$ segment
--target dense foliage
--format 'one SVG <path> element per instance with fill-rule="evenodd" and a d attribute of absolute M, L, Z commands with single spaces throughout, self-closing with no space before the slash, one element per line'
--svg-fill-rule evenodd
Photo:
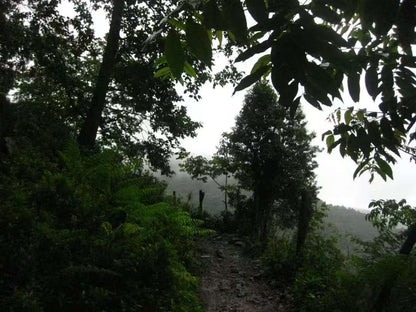
<path fill-rule="evenodd" d="M 140 43 L 151 33 L 150 29 L 169 9 L 166 1 L 157 1 L 157 9 L 134 2 L 116 1 L 67 1 L 68 11 L 63 11 L 62 1 L 12 1 L 0 2 L 0 202 L 0 254 L 0 311 L 198 311 L 197 282 L 188 270 L 193 266 L 194 236 L 200 232 L 195 221 L 173 201 L 164 197 L 165 186 L 143 171 L 144 163 L 169 173 L 168 160 L 174 150 L 179 148 L 179 139 L 193 134 L 199 124 L 190 120 L 184 108 L 176 103 L 181 100 L 171 81 L 161 81 L 153 78 L 155 60 L 161 56 L 158 42 L 148 43 L 146 50 Z M 109 15 L 110 29 L 104 40 L 94 32 L 92 13 L 95 9 Z M 204 79 L 185 82 L 188 89 L 196 91 Z"/>
<path fill-rule="evenodd" d="M 178 104 L 182 99 L 175 90 L 174 81 L 154 79 L 154 72 L 167 60 L 162 55 L 164 42 L 160 39 L 144 43 L 161 19 L 170 13 L 175 2 L 161 0 L 150 4 L 133 1 L 68 1 L 64 9 L 62 1 L 28 1 L 14 0 L 1 3 L 0 18 L 1 22 L 0 45 L 1 96 L 0 107 L 1 114 L 0 141 L 5 149 L 5 137 L 14 137 L 13 108 L 9 101 L 53 113 L 71 128 L 72 135 L 77 137 L 80 144 L 88 149 L 101 146 L 115 147 L 126 156 L 147 159 L 152 167 L 169 173 L 168 160 L 173 152 L 180 150 L 179 139 L 195 135 L 195 131 L 200 125 L 189 118 L 184 106 Z M 192 70 L 200 73 L 199 78 L 186 79 L 183 83 L 187 92 L 197 98 L 201 84 L 211 78 L 204 65 L 194 57 L 188 64 Z M 101 14 L 107 14 L 110 21 L 110 29 L 105 39 L 99 37 L 94 29 L 93 15 L 98 9 Z M 164 26 L 160 33 L 166 33 L 168 27 Z M 233 80 L 233 75 L 228 78 L 222 81 Z M 13 89 L 13 96 L 6 98 Z"/>
<path fill-rule="evenodd" d="M 190 272 L 194 259 L 194 236 L 199 233 L 198 223 L 179 207 L 177 199 L 164 197 L 165 185 L 143 171 L 144 163 L 169 174 L 168 159 L 175 150 L 181 152 L 180 139 L 194 135 L 199 124 L 189 118 L 175 89 L 174 80 L 180 82 L 195 99 L 203 82 L 214 79 L 220 85 L 240 78 L 232 64 L 216 76 L 211 75 L 213 51 L 221 51 L 231 57 L 238 50 L 237 62 L 261 55 L 248 75 L 239 82 L 235 92 L 254 85 L 245 98 L 245 104 L 231 132 L 224 135 L 217 155 L 210 160 L 197 158 L 190 162 L 194 176 L 234 175 L 239 187 L 233 189 L 221 184 L 227 206 L 229 195 L 236 212 L 235 219 L 240 232 L 255 234 L 265 249 L 264 259 L 274 274 L 286 277 L 299 311 L 401 311 L 413 308 L 416 270 L 413 247 L 416 241 L 415 209 L 403 201 L 374 201 L 369 218 L 381 233 L 373 242 L 360 242 L 361 255 L 346 259 L 337 248 L 333 239 L 320 236 L 321 211 L 316 208 L 316 189 L 313 172 L 315 148 L 310 146 L 312 135 L 306 132 L 302 114 L 298 108 L 301 98 L 318 108 L 332 105 L 345 86 L 354 102 L 361 100 L 360 79 L 364 78 L 367 92 L 377 104 L 374 108 L 356 110 L 352 107 L 334 112 L 335 128 L 323 134 L 330 152 L 337 146 L 342 156 L 347 155 L 357 163 L 356 176 L 368 171 L 385 179 L 394 177 L 390 165 L 402 151 L 415 156 L 415 149 L 408 145 L 414 140 L 416 82 L 414 49 L 416 18 L 416 0 L 354 0 L 322 1 L 192 0 L 182 1 L 68 0 L 71 13 L 62 11 L 62 1 L 11 0 L 0 2 L 0 308 L 6 311 L 200 311 L 197 295 L 197 281 Z M 100 10 L 108 16 L 110 27 L 105 39 L 98 37 L 93 27 L 93 10 Z M 269 74 L 280 100 L 263 80 Z M 255 25 L 248 29 L 245 8 L 254 19 Z M 394 232 L 394 226 L 406 226 L 405 231 Z M 219 46 L 212 49 L 212 38 L 218 40 Z"/>
<path fill-rule="evenodd" d="M 187 270 L 193 263 L 193 236 L 200 232 L 195 221 L 186 212 L 164 200 L 164 185 L 145 173 L 140 165 L 120 163 L 120 156 L 110 150 L 87 157 L 81 155 L 75 143 L 69 143 L 59 157 L 59 162 L 55 163 L 25 154 L 21 151 L 12 159 L 3 163 L 1 179 L 1 255 L 0 305 L 2 311 L 134 311 L 146 309 L 161 311 L 197 311 L 199 307 L 196 292 L 196 279 Z"/>

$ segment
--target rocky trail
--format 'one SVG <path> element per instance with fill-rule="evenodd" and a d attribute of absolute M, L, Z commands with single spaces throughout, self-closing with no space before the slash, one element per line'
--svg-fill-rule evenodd
<path fill-rule="evenodd" d="M 242 253 L 244 244 L 239 238 L 233 235 L 223 234 L 216 234 L 206 237 L 202 242 L 201 261 L 204 268 L 201 278 L 202 283 L 201 292 L 201 298 L 205 312 L 255 312 L 294 311 L 289 302 L 289 295 L 285 292 L 278 289 L 276 281 L 270 280 L 264 272 L 259 261 L 251 259 Z"/>

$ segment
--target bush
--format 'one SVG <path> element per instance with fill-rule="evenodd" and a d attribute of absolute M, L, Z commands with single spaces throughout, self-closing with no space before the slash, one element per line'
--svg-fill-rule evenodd
<path fill-rule="evenodd" d="M 341 251 L 337 249 L 335 239 L 328 239 L 324 238 L 315 232 L 309 234 L 301 255 L 296 255 L 296 243 L 290 231 L 281 232 L 278 238 L 271 240 L 263 256 L 263 260 L 269 268 L 272 275 L 290 287 L 294 302 L 297 307 L 298 311 L 335 311 L 332 299 L 328 294 L 333 292 L 337 284 L 336 276 L 338 271 L 342 268 L 344 261 Z"/>
<path fill-rule="evenodd" d="M 197 295 L 197 280 L 186 269 L 193 264 L 193 237 L 200 232 L 195 221 L 183 210 L 163 201 L 165 185 L 143 172 L 139 166 L 124 163 L 118 155 L 110 150 L 90 156 L 82 156 L 75 143 L 70 143 L 55 163 L 40 157 L 29 157 L 22 151 L 0 169 L 9 173 L 0 177 L 0 198 L 2 202 L 0 209 L 0 253 L 5 256 L 0 258 L 0 311 L 200 311 Z"/>
<path fill-rule="evenodd" d="M 337 286 L 337 272 L 343 268 L 344 258 L 341 252 L 336 246 L 336 239 L 332 238 L 327 239 L 315 233 L 311 233 L 309 236 L 302 254 L 302 260 L 299 267 L 296 272 L 295 280 L 292 289 L 294 295 L 295 301 L 298 306 L 299 311 L 336 311 L 339 304 L 338 300 L 334 302 L 328 294 L 332 293 Z"/>

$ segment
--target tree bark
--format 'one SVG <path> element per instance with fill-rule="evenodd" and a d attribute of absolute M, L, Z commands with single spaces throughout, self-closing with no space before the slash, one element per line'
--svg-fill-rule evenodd
<path fill-rule="evenodd" d="M 100 121 L 103 110 L 105 106 L 105 100 L 114 66 L 119 45 L 121 23 L 125 4 L 123 0 L 113 0 L 113 7 L 109 32 L 107 38 L 107 43 L 104 51 L 103 58 L 97 79 L 90 107 L 87 116 L 78 136 L 78 143 L 82 146 L 88 149 L 92 149 L 94 147 Z"/>
<path fill-rule="evenodd" d="M 225 178 L 225 185 L 224 196 L 225 212 L 226 216 L 228 213 L 228 187 L 227 189 L 228 185 L 228 177 L 226 173 Z"/>
<path fill-rule="evenodd" d="M 416 242 L 416 224 L 414 224 L 410 226 L 408 230 L 407 237 L 401 248 L 399 252 L 400 254 L 409 255 L 414 246 Z"/>
<path fill-rule="evenodd" d="M 306 238 L 309 231 L 310 223 L 312 216 L 312 199 L 308 191 L 303 191 L 301 196 L 299 216 L 298 223 L 297 237 L 296 252 L 297 259 L 300 256 L 304 245 L 305 245 Z"/>
<path fill-rule="evenodd" d="M 206 193 L 201 190 L 199 190 L 199 214 L 202 215 L 203 209 L 203 202 L 205 194 Z"/>
<path fill-rule="evenodd" d="M 8 150 L 6 140 L 6 134 L 7 132 L 11 133 L 12 124 L 9 108 L 10 105 L 5 94 L 0 94 L 0 154 L 8 154 Z"/>

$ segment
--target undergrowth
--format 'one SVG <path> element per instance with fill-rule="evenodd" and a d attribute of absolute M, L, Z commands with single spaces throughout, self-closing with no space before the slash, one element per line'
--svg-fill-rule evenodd
<path fill-rule="evenodd" d="M 23 151 L 3 163 L 0 184 L 0 229 L 0 311 L 201 311 L 197 294 L 198 282 L 189 270 L 194 264 L 194 237 L 203 233 L 199 226 L 199 222 L 190 217 L 189 213 L 165 200 L 164 195 L 165 185 L 143 171 L 141 165 L 125 161 L 114 151 L 108 150 L 89 156 L 83 156 L 74 142 L 70 142 L 54 161 Z"/>

